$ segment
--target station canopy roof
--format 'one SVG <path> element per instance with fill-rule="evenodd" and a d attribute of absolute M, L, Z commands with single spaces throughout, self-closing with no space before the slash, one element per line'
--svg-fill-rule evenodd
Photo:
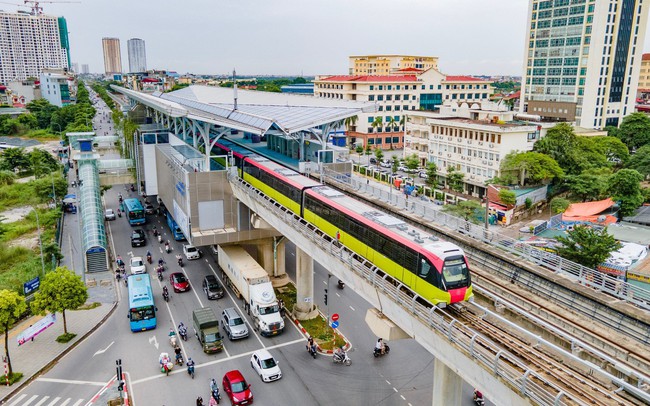
<path fill-rule="evenodd" d="M 363 112 L 376 112 L 376 103 L 321 98 L 305 95 L 245 90 L 237 89 L 237 110 L 234 109 L 234 89 L 200 85 L 193 85 L 173 92 L 146 94 L 114 86 L 114 89 L 150 107 L 167 112 L 174 117 L 183 116 L 253 133 L 263 134 L 272 127 L 280 129 L 288 134 L 308 129 L 358 115 Z"/>

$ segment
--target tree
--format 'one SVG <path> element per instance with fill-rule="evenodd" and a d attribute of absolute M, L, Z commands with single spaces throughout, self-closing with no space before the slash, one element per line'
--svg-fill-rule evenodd
<path fill-rule="evenodd" d="M 28 158 L 30 162 L 30 165 L 35 177 L 38 178 L 48 175 L 53 171 L 59 169 L 59 164 L 53 156 L 47 152 L 41 149 L 35 149 L 28 154 Z"/>
<path fill-rule="evenodd" d="M 17 169 L 21 171 L 27 170 L 30 166 L 30 162 L 27 155 L 25 153 L 23 148 L 8 148 L 2 153 L 0 164 L 0 168 L 6 170 L 12 170 Z"/>
<path fill-rule="evenodd" d="M 557 249 L 558 254 L 562 257 L 590 268 L 594 269 L 600 264 L 607 260 L 612 252 L 621 248 L 621 244 L 611 235 L 607 231 L 605 228 L 598 230 L 593 227 L 578 225 L 573 230 L 569 231 L 566 237 L 559 236 L 555 238 L 562 244 Z"/>
<path fill-rule="evenodd" d="M 388 121 L 388 125 L 387 126 L 390 131 L 394 131 L 399 128 L 399 122 L 392 116 L 391 115 Z M 391 150 L 393 148 L 393 144 L 392 141 L 393 137 L 391 135 L 390 140 L 390 146 Z"/>
<path fill-rule="evenodd" d="M 472 200 L 467 200 L 451 205 L 445 205 L 442 210 L 455 216 L 460 217 L 467 221 L 477 224 L 479 224 L 482 222 L 478 219 L 483 213 L 484 209 L 479 202 Z"/>
<path fill-rule="evenodd" d="M 418 169 L 420 162 L 419 158 L 418 157 L 415 153 L 405 158 L 405 166 L 410 170 L 414 170 Z"/>
<path fill-rule="evenodd" d="M 569 188 L 574 195 L 578 197 L 584 202 L 593 200 L 597 200 L 604 196 L 607 192 L 608 186 L 608 180 L 611 175 L 611 170 L 605 167 L 599 170 L 597 169 L 589 169 L 584 171 L 579 175 L 575 175 L 567 177 L 566 182 Z"/>
<path fill-rule="evenodd" d="M 556 214 L 563 213 L 569 206 L 571 204 L 569 200 L 560 197 L 556 197 L 551 200 L 551 210 L 553 214 Z"/>
<path fill-rule="evenodd" d="M 650 175 L 650 145 L 645 145 L 637 150 L 636 153 L 631 156 L 626 165 L 627 168 L 636 170 L 640 173 L 646 178 Z"/>
<path fill-rule="evenodd" d="M 499 200 L 504 204 L 508 206 L 514 206 L 516 203 L 516 194 L 514 191 L 507 189 L 501 189 L 498 194 Z"/>
<path fill-rule="evenodd" d="M 66 315 L 65 311 L 77 309 L 84 304 L 88 297 L 87 289 L 81 278 L 72 271 L 65 267 L 57 267 L 55 270 L 45 275 L 39 290 L 35 295 L 32 304 L 32 308 L 35 313 L 45 314 L 46 310 L 52 313 L 58 312 L 62 313 L 64 328 L 64 334 L 68 334 L 67 328 Z"/>
<path fill-rule="evenodd" d="M 14 172 L 10 170 L 0 170 L 0 185 L 9 185 L 13 184 L 16 178 L 16 176 Z"/>
<path fill-rule="evenodd" d="M 393 154 L 391 163 L 392 165 L 392 172 L 395 173 L 398 171 L 399 166 L 400 162 L 399 158 L 395 155 L 394 156 Z"/>
<path fill-rule="evenodd" d="M 624 118 L 616 134 L 627 147 L 631 150 L 639 148 L 650 143 L 650 118 L 645 113 L 637 112 L 629 115 Z"/>
<path fill-rule="evenodd" d="M 4 289 L 0 291 L 0 328 L 5 337 L 5 355 L 8 366 L 8 371 L 9 377 L 13 372 L 8 346 L 9 329 L 20 317 L 25 311 L 27 307 L 24 297 L 15 292 Z"/>
<path fill-rule="evenodd" d="M 630 157 L 629 151 L 626 145 L 618 138 L 610 136 L 605 137 L 598 137 L 590 138 L 600 152 L 604 155 L 608 162 L 622 165 L 626 163 Z"/>
<path fill-rule="evenodd" d="M 460 193 L 464 192 L 464 173 L 456 171 L 456 168 L 450 165 L 447 169 L 447 176 L 446 174 L 447 185 L 451 190 Z"/>
<path fill-rule="evenodd" d="M 553 158 L 545 154 L 534 152 L 520 152 L 514 151 L 506 155 L 502 161 L 500 167 L 500 172 L 505 180 L 513 180 L 510 178 L 515 177 L 520 185 L 531 184 L 535 185 L 543 183 L 548 183 L 557 178 L 562 178 L 564 174 L 563 170 Z"/>
<path fill-rule="evenodd" d="M 353 117 L 349 117 L 345 118 L 344 123 L 347 132 L 349 132 L 356 128 L 356 124 L 358 119 L 358 116 L 351 116 Z"/>
<path fill-rule="evenodd" d="M 42 98 L 41 99 L 37 99 L 30 102 L 26 105 L 27 109 L 37 118 L 38 128 L 43 129 L 50 127 L 51 123 L 52 114 L 60 108 L 51 104 L 46 99 Z M 78 92 L 78 102 L 79 100 L 79 90 Z"/>
<path fill-rule="evenodd" d="M 362 154 L 364 150 L 362 146 L 361 145 L 357 145 L 357 147 L 355 149 L 356 153 L 360 155 Z"/>
<path fill-rule="evenodd" d="M 605 161 L 604 156 L 597 151 L 593 142 L 587 138 L 583 137 L 578 137 L 575 133 L 572 126 L 566 123 L 561 123 L 548 130 L 546 136 L 534 144 L 533 151 L 541 153 L 549 156 L 555 160 L 565 173 L 570 174 L 579 174 L 585 169 L 596 165 L 594 161 Z"/>
<path fill-rule="evenodd" d="M 621 216 L 629 216 L 643 203 L 644 199 L 641 189 L 640 183 L 643 179 L 643 176 L 635 170 L 631 169 L 621 169 L 609 178 L 608 186 L 608 190 L 615 200 L 620 202 L 620 212 Z"/>
<path fill-rule="evenodd" d="M 433 189 L 437 188 L 437 167 L 435 163 L 431 162 L 428 162 L 426 168 L 426 172 L 427 178 L 425 179 L 425 183 Z"/>
<path fill-rule="evenodd" d="M 380 162 L 382 159 L 384 155 L 382 149 L 380 148 L 375 148 L 374 153 L 375 157 L 376 157 L 378 162 Z"/>
<path fill-rule="evenodd" d="M 371 125 L 375 132 L 379 132 L 383 127 L 383 118 L 380 116 L 376 116 L 371 124 Z"/>

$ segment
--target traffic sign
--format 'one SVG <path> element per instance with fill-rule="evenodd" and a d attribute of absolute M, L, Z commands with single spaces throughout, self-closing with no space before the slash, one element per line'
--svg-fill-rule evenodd
<path fill-rule="evenodd" d="M 339 314 L 335 313 L 331 315 L 331 319 L 332 321 L 336 321 L 339 320 Z"/>
<path fill-rule="evenodd" d="M 331 323 L 331 327 L 335 329 L 338 328 L 339 324 L 339 322 L 338 321 L 334 321 Z"/>

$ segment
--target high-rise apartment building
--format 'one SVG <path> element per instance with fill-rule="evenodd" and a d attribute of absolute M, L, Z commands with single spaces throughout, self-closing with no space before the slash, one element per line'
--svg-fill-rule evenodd
<path fill-rule="evenodd" d="M 136 38 L 132 38 L 127 41 L 129 68 L 130 73 L 142 72 L 146 72 L 146 60 L 145 41 L 141 39 Z"/>
<path fill-rule="evenodd" d="M 581 127 L 601 129 L 609 125 L 618 125 L 623 117 L 633 112 L 646 28 L 649 1 L 638 0 L 529 0 L 528 19 L 520 111 L 554 121 L 575 121 Z"/>
<path fill-rule="evenodd" d="M 84 74 L 89 74 L 89 65 L 87 64 L 82 64 L 81 67 L 81 73 Z"/>
<path fill-rule="evenodd" d="M 403 55 L 367 55 L 363 56 L 349 56 L 349 75 L 387 75 L 394 74 L 399 71 L 403 74 L 405 69 L 413 73 L 426 71 L 431 68 L 437 68 L 438 64 L 438 57 Z"/>
<path fill-rule="evenodd" d="M 21 81 L 30 77 L 38 78 L 44 69 L 70 69 L 69 46 L 66 20 L 62 17 L 58 17 L 43 15 L 34 15 L 23 12 L 12 13 L 0 11 L 0 83 L 7 83 L 11 81 Z"/>
<path fill-rule="evenodd" d="M 118 38 L 106 38 L 106 37 L 102 39 L 104 59 L 105 71 L 106 74 L 109 75 L 117 73 L 122 73 L 122 67 L 120 46 L 120 42 Z"/>
<path fill-rule="evenodd" d="M 642 55 L 642 58 L 639 77 L 638 84 L 638 91 L 646 93 L 650 91 L 650 53 L 646 53 Z"/>

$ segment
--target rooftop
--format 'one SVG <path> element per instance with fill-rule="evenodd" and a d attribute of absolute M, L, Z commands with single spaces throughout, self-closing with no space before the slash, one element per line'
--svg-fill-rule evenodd
<path fill-rule="evenodd" d="M 336 75 L 319 79 L 322 81 L 343 82 L 414 82 L 418 81 L 417 76 L 413 75 Z"/>
<path fill-rule="evenodd" d="M 470 76 L 457 76 L 447 75 L 444 81 L 449 82 L 492 82 L 489 80 L 485 80 L 483 79 Z"/>

